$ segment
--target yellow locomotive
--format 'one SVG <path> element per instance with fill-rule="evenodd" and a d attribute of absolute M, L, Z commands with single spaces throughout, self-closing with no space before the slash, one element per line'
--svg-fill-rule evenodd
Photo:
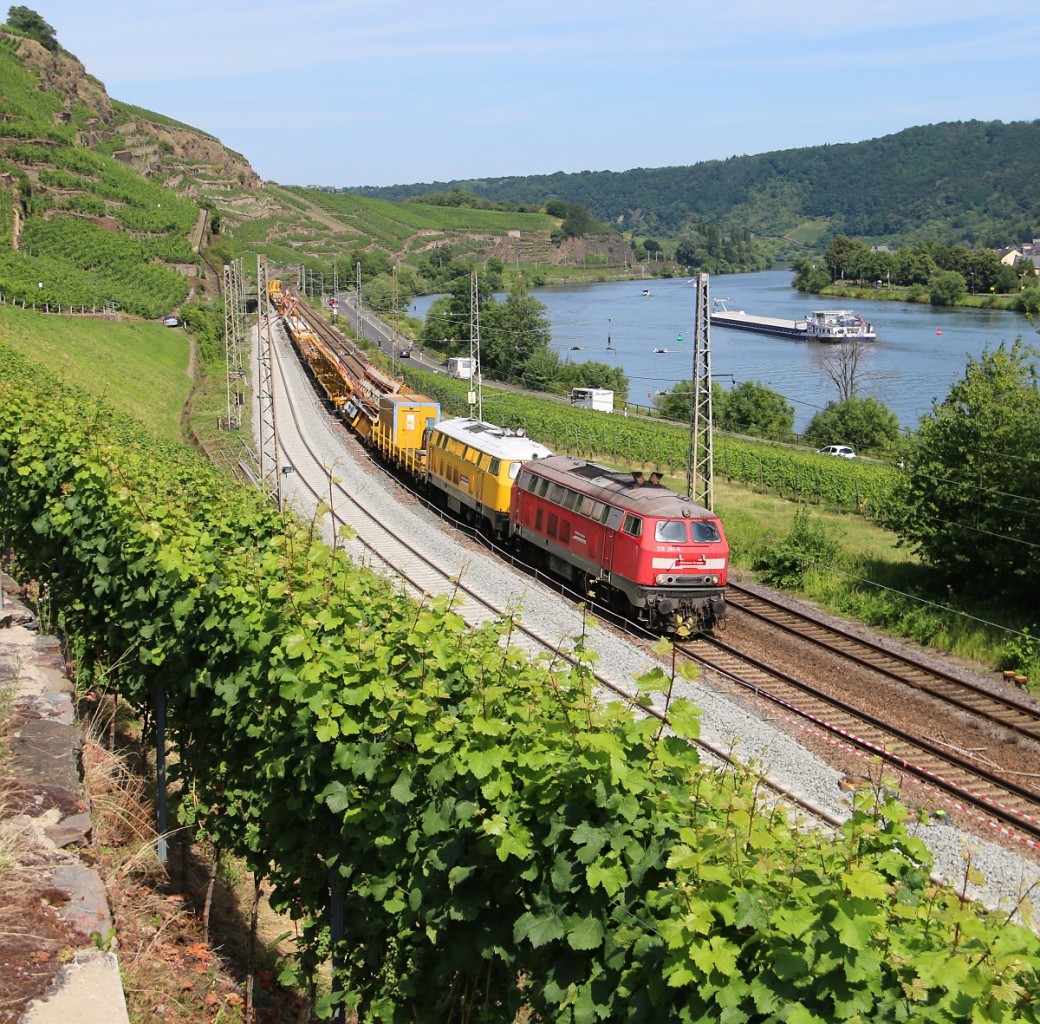
<path fill-rule="evenodd" d="M 450 510 L 466 517 L 493 535 L 505 536 L 508 532 L 511 491 L 523 462 L 550 456 L 554 453 L 545 446 L 527 437 L 522 430 L 516 431 L 471 418 L 457 418 L 436 423 L 430 428 L 426 442 L 427 458 L 426 481 L 430 487 L 441 492 Z"/>

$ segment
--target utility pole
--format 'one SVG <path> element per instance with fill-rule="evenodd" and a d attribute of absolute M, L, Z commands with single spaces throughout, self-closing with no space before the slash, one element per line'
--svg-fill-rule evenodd
<path fill-rule="evenodd" d="M 687 471 L 687 493 L 690 498 L 709 509 L 714 507 L 712 386 L 711 373 L 709 275 L 702 273 L 697 276 L 692 379 L 693 386 Z"/>
<path fill-rule="evenodd" d="M 476 410 L 476 419 L 482 421 L 482 387 L 480 363 L 479 287 L 476 271 L 471 271 L 470 347 L 472 373 L 468 398 L 469 409 L 471 418 Z"/>
<path fill-rule="evenodd" d="M 356 276 L 355 307 L 357 335 L 360 341 L 364 339 L 363 329 L 362 308 L 361 269 L 361 264 L 359 260 L 356 264 Z"/>
<path fill-rule="evenodd" d="M 281 490 L 273 382 L 273 337 L 267 275 L 266 258 L 262 255 L 257 256 L 258 318 L 258 388 L 259 418 L 259 477 L 261 490 L 281 507 Z"/>

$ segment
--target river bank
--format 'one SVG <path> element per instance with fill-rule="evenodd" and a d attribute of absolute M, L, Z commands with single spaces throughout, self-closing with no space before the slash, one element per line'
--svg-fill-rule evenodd
<path fill-rule="evenodd" d="M 861 301 L 897 302 L 921 306 L 931 306 L 929 294 L 920 286 L 889 286 L 874 287 L 862 285 L 855 286 L 836 284 L 819 293 L 798 293 L 811 297 L 815 296 L 839 298 L 844 300 Z M 1003 311 L 1024 313 L 1020 294 L 967 294 L 949 306 L 936 308 L 953 308 Z"/>

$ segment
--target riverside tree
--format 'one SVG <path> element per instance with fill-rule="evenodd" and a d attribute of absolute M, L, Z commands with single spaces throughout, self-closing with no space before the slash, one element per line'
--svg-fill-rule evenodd
<path fill-rule="evenodd" d="M 497 302 L 492 295 L 481 306 L 481 366 L 501 379 L 524 382 L 529 361 L 541 350 L 549 351 L 551 339 L 551 326 L 547 318 L 545 305 L 529 293 L 522 281 L 516 280 L 504 302 Z M 538 379 L 538 390 L 542 389 L 547 368 L 544 354 L 540 362 L 542 369 Z M 552 353 L 556 369 L 550 381 L 554 378 L 559 366 L 559 357 Z"/>
<path fill-rule="evenodd" d="M 794 411 L 783 396 L 758 381 L 745 381 L 727 393 L 717 382 L 712 384 L 713 423 L 717 429 L 777 440 L 789 439 L 793 436 Z M 664 418 L 685 422 L 690 421 L 693 387 L 691 380 L 679 381 L 670 391 L 659 396 L 656 403 L 659 414 Z"/>
<path fill-rule="evenodd" d="M 967 283 L 964 277 L 960 272 L 953 270 L 947 270 L 935 274 L 928 283 L 930 303 L 934 306 L 950 306 L 954 305 L 967 294 Z"/>
<path fill-rule="evenodd" d="M 876 399 L 852 396 L 840 401 L 832 401 L 822 410 L 814 415 L 806 430 L 806 438 L 812 443 L 822 445 L 836 443 L 848 444 L 856 448 L 882 450 L 891 448 L 899 436 L 899 424 L 897 415 Z"/>
<path fill-rule="evenodd" d="M 1010 348 L 1003 343 L 994 351 L 986 350 L 979 359 L 969 358 L 963 379 L 954 383 L 944 401 L 935 404 L 910 439 L 906 459 L 907 472 L 900 501 L 893 510 L 892 523 L 899 534 L 954 585 L 967 591 L 999 591 L 1011 597 L 1033 600 L 1040 581 L 1040 548 L 1035 541 L 1040 515 L 1040 372 L 1037 367 L 1038 350 L 1018 340 Z"/>
<path fill-rule="evenodd" d="M 724 394 L 721 407 L 715 410 L 715 424 L 719 429 L 777 440 L 788 440 L 793 436 L 794 418 L 794 409 L 781 394 L 757 381 L 745 381 Z"/>

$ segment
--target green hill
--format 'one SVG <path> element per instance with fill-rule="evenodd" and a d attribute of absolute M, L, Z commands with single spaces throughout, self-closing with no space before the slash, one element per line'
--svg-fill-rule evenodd
<path fill-rule="evenodd" d="M 896 245 L 921 241 L 996 246 L 1030 240 L 1037 233 L 1040 183 L 1034 172 L 1040 145 L 1040 121 L 1011 123 L 970 121 L 914 127 L 892 135 L 859 143 L 806 147 L 668 168 L 460 180 L 378 188 L 353 188 L 346 191 L 396 201 L 463 188 L 487 199 L 539 204 L 553 198 L 586 205 L 594 216 L 637 234 L 672 238 L 700 222 L 714 222 L 728 232 L 815 242 L 839 234 Z"/>
<path fill-rule="evenodd" d="M 550 237 L 561 221 L 538 212 L 521 213 L 394 203 L 263 183 L 242 156 L 225 148 L 216 138 L 172 118 L 112 99 L 72 54 L 0 28 L 0 188 L 10 199 L 0 203 L 0 297 L 4 302 L 92 312 L 112 307 L 148 318 L 158 317 L 189 299 L 216 295 L 222 263 L 263 253 L 274 267 L 324 274 L 337 264 L 351 281 L 360 262 L 366 282 L 390 273 L 395 262 L 405 264 L 404 293 L 424 288 L 439 268 L 458 258 L 483 261 L 496 255 L 506 262 L 583 264 L 591 250 L 599 250 L 601 264 L 620 266 L 631 256 L 625 241 L 613 231 L 579 245 L 555 245 Z"/>

